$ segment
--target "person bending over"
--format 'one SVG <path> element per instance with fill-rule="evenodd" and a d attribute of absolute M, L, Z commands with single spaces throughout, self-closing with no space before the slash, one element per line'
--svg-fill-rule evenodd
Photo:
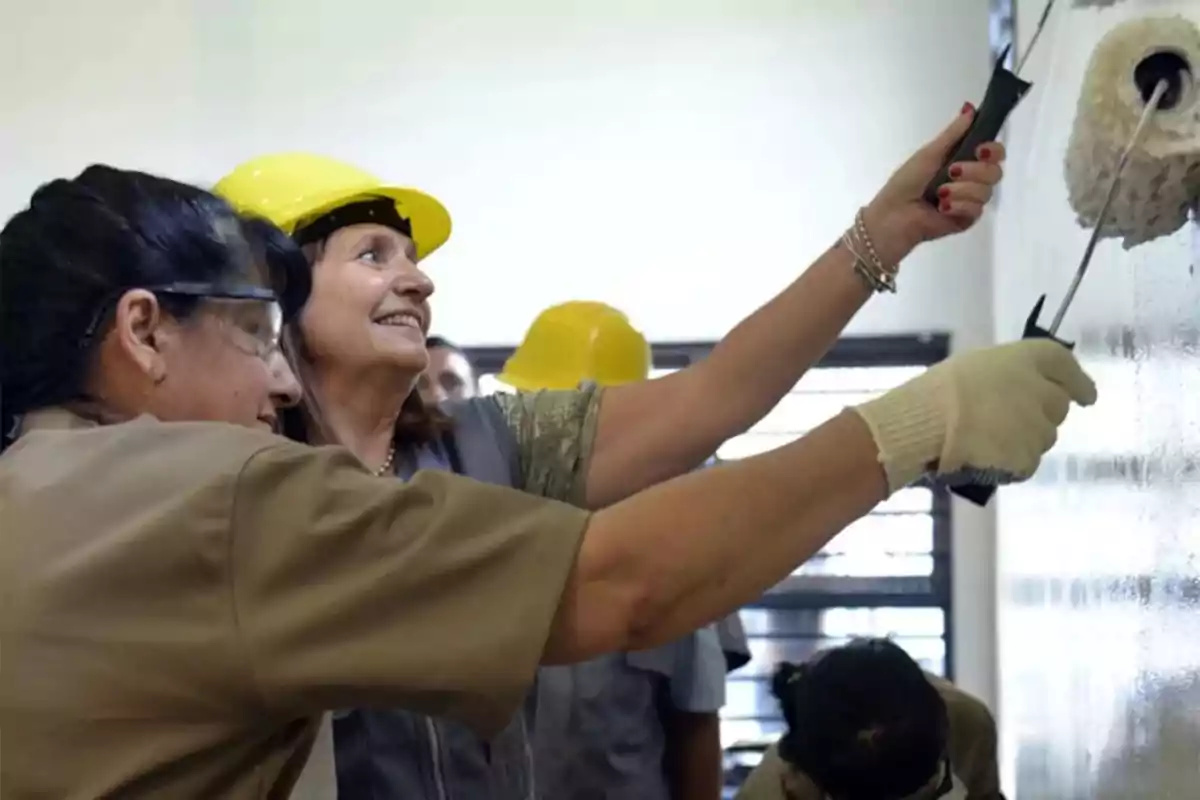
<path fill-rule="evenodd" d="M 736 800 L 935 800 L 946 796 L 960 783 L 968 800 L 1003 800 L 998 777 L 996 722 L 983 702 L 922 669 L 903 649 L 887 639 L 862 639 L 822 653 L 803 664 L 781 663 L 773 681 L 773 692 L 779 700 L 788 732 L 770 749 L 739 791 Z"/>

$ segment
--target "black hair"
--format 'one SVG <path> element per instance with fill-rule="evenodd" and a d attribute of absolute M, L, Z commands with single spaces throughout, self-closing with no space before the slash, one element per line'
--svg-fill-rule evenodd
<path fill-rule="evenodd" d="M 431 335 L 426 338 L 426 349 L 439 348 L 447 349 L 465 356 L 465 350 L 460 346 L 448 339 L 438 335 Z"/>
<path fill-rule="evenodd" d="M 919 666 L 903 649 L 887 639 L 862 639 L 821 654 L 805 665 L 781 664 L 773 679 L 772 691 L 779 700 L 788 729 L 779 743 L 780 758 L 809 777 L 834 800 L 898 800 L 914 793 L 931 782 L 945 763 L 949 725 L 946 703 Z"/>
<path fill-rule="evenodd" d="M 112 322 L 110 313 L 120 295 L 130 289 L 188 283 L 202 285 L 255 285 L 276 290 L 286 313 L 294 313 L 307 296 L 310 278 L 302 252 L 287 236 L 265 220 L 240 218 L 224 200 L 197 187 L 144 173 L 93 164 L 73 179 L 54 180 L 35 190 L 28 207 L 14 215 L 0 232 L 0 448 L 12 433 L 18 416 L 27 412 L 82 399 L 94 350 Z M 159 298 L 166 312 L 184 320 L 197 310 L 202 297 L 165 294 Z"/>

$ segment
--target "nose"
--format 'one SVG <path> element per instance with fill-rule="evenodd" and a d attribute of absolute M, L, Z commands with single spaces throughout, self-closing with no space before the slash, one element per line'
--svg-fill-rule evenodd
<path fill-rule="evenodd" d="M 272 401 L 277 408 L 290 408 L 298 405 L 302 398 L 302 392 L 300 384 L 293 370 L 281 350 L 276 349 L 268 359 L 269 383 L 269 389 Z"/>
<path fill-rule="evenodd" d="M 428 407 L 439 405 L 447 400 L 446 394 L 442 388 L 437 382 L 433 380 L 428 372 L 424 372 L 420 376 L 417 383 L 417 390 L 424 405 Z"/>
<path fill-rule="evenodd" d="M 392 291 L 398 295 L 406 298 L 415 303 L 424 303 L 435 292 L 435 285 L 426 273 L 416 264 L 405 259 L 404 267 L 398 270 L 392 285 Z"/>

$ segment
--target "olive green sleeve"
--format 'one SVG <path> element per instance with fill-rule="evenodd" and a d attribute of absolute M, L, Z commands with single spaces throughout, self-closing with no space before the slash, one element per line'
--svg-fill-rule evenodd
<path fill-rule="evenodd" d="M 930 681 L 944 698 L 950 723 L 949 748 L 952 772 L 963 782 L 968 800 L 1003 800 L 999 778 L 997 725 L 991 712 L 982 701 L 945 680 L 928 674 Z"/>
<path fill-rule="evenodd" d="M 799 774 L 780 758 L 776 745 L 772 745 L 765 753 L 761 762 L 746 779 L 736 795 L 735 800 L 822 800 L 823 795 L 806 776 Z"/>
<path fill-rule="evenodd" d="M 529 493 L 570 503 L 581 507 L 585 504 L 587 472 L 594 445 L 603 390 L 594 384 L 586 384 L 577 390 L 526 392 L 494 395 L 494 399 L 517 443 L 523 490 Z"/>

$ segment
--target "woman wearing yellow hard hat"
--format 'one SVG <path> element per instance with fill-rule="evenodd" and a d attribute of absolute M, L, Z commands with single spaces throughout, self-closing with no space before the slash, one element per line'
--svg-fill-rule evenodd
<path fill-rule="evenodd" d="M 424 467 L 441 468 L 592 508 L 602 507 L 699 466 L 723 441 L 746 430 L 769 411 L 834 341 L 855 312 L 876 292 L 895 291 L 899 264 L 918 244 L 965 230 L 978 219 L 1002 175 L 1003 145 L 991 142 L 978 149 L 978 159 L 955 164 L 935 208 L 921 196 L 975 116 L 969 105 L 938 136 L 908 159 L 851 222 L 844 236 L 780 294 L 733 329 L 704 361 L 657 380 L 490 397 L 445 409 L 424 408 L 413 388 L 425 365 L 433 283 L 418 265 L 448 239 L 450 217 L 438 202 L 422 192 L 392 187 L 361 170 L 332 159 L 300 154 L 273 155 L 241 165 L 218 184 L 217 191 L 243 212 L 265 216 L 304 244 L 313 266 L 313 293 L 296 326 L 293 354 L 306 394 L 303 412 L 287 423 L 290 434 L 311 441 L 338 442 L 350 448 L 372 471 L 408 478 Z M 337 726 L 339 779 L 344 796 L 459 798 L 483 796 L 525 797 L 530 793 L 526 720 L 517 717 L 501 737 L 484 743 L 457 726 L 402 713 L 371 710 L 343 715 Z"/>
<path fill-rule="evenodd" d="M 622 797 L 655 800 L 720 797 L 723 772 L 719 712 L 725 701 L 725 674 L 749 662 L 749 648 L 737 614 L 655 649 L 605 655 L 586 663 L 544 668 L 539 672 L 533 750 L 538 795 L 557 800 L 583 800 L 594 797 Z M 650 344 L 621 311 L 601 302 L 571 301 L 550 307 L 539 314 L 498 377 L 504 383 L 525 391 L 573 389 L 589 383 L 610 387 L 648 380 L 652 365 Z"/>

